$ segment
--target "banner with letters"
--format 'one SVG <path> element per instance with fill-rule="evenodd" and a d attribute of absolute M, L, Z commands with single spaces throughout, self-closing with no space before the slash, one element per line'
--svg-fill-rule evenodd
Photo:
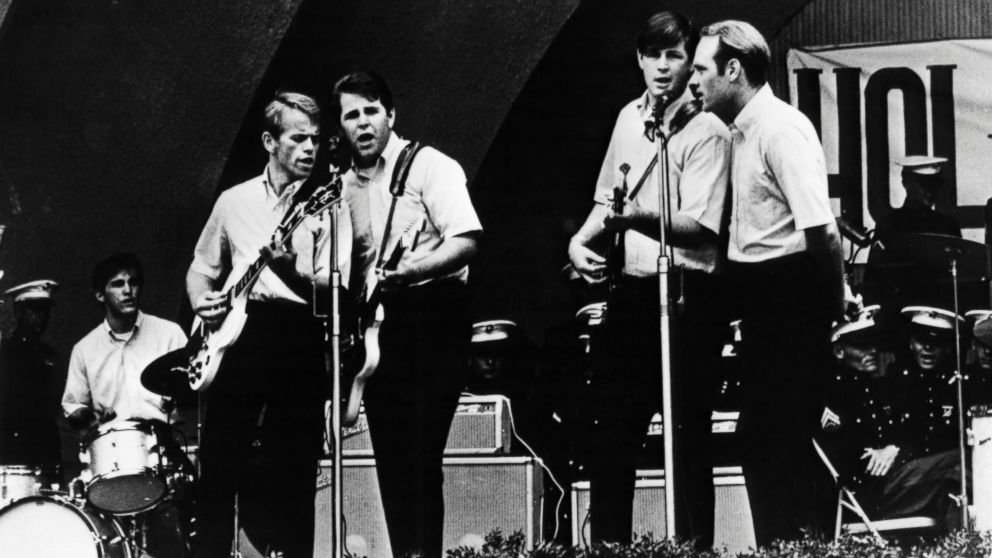
<path fill-rule="evenodd" d="M 856 228 L 873 229 L 875 218 L 901 205 L 904 197 L 899 167 L 893 162 L 905 154 L 930 154 L 949 158 L 944 170 L 946 186 L 938 198 L 938 210 L 957 216 L 966 238 L 984 243 L 984 207 L 992 192 L 992 91 L 988 76 L 992 75 L 992 39 L 970 39 L 812 49 L 791 49 L 787 56 L 791 102 L 809 117 L 820 133 L 824 146 L 835 213 Z"/>

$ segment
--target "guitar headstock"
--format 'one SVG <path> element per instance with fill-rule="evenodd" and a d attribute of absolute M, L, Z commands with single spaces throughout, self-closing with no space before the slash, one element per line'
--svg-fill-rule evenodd
<path fill-rule="evenodd" d="M 313 216 L 323 211 L 338 202 L 341 198 L 341 175 L 336 175 L 330 183 L 319 187 L 313 192 L 303 205 L 302 214 L 306 216 Z"/>

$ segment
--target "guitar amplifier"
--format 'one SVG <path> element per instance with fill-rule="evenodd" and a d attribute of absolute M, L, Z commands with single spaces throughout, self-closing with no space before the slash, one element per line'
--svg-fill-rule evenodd
<path fill-rule="evenodd" d="M 747 493 L 740 467 L 716 467 L 712 470 L 715 495 L 714 548 L 725 548 L 732 554 L 742 553 L 756 546 L 753 524 Z M 665 482 L 663 470 L 639 470 L 636 482 L 633 506 L 633 535 L 638 536 L 651 534 L 656 540 L 666 536 L 665 505 Z M 572 541 L 574 545 L 590 543 L 590 524 L 595 520 L 589 513 L 589 481 L 573 482 L 571 499 Z"/>
<path fill-rule="evenodd" d="M 505 454 L 509 452 L 512 434 L 509 410 L 509 401 L 506 397 L 498 395 L 487 396 L 461 396 L 446 443 L 445 455 L 457 456 Z M 356 424 L 352 427 L 344 429 L 342 443 L 343 456 L 347 458 L 354 457 L 373 457 L 373 452 L 367 420 L 363 409 Z"/>

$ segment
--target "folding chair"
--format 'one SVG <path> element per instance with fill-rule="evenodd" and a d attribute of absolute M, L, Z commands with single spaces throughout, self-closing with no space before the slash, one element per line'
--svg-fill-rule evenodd
<path fill-rule="evenodd" d="M 842 482 L 839 474 L 814 437 L 812 443 L 816 452 L 828 470 L 838 489 L 834 535 L 835 539 L 839 538 L 842 528 L 842 516 L 845 508 L 855 513 L 862 521 L 866 531 L 870 532 L 879 542 L 884 540 L 875 526 L 869 519 L 854 495 Z"/>
<path fill-rule="evenodd" d="M 919 516 L 872 521 L 868 517 L 852 492 L 843 484 L 837 471 L 815 438 L 812 441 L 814 448 L 821 460 L 827 468 L 838 488 L 834 537 L 838 538 L 842 532 L 854 534 L 867 532 L 880 541 L 884 539 L 879 532 L 929 528 L 936 527 L 936 522 L 932 517 Z M 843 512 L 845 508 L 855 513 L 862 523 L 842 523 Z"/>

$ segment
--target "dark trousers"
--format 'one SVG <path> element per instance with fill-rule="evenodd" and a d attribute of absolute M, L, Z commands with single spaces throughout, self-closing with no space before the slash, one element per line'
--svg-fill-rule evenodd
<path fill-rule="evenodd" d="M 884 478 L 869 477 L 862 489 L 857 490 L 856 494 L 870 518 L 888 519 L 923 514 L 935 516 L 942 529 L 949 530 L 961 526 L 960 509 L 949 495 L 959 495 L 961 479 L 959 451 L 951 450 L 914 459 L 895 467 Z"/>
<path fill-rule="evenodd" d="M 831 323 L 829 285 L 816 272 L 811 258 L 806 252 L 755 264 L 733 264 L 731 270 L 741 317 L 742 353 L 746 369 L 739 429 L 747 441 L 742 463 L 758 544 L 766 545 L 776 539 L 797 539 L 805 527 L 817 527 L 816 494 L 820 463 L 812 446 L 811 438 L 818 427 L 818 415 L 822 407 L 818 390 L 832 366 L 829 340 Z"/>
<path fill-rule="evenodd" d="M 592 537 L 594 541 L 628 542 L 632 531 L 632 508 L 637 460 L 643 446 L 650 417 L 661 408 L 661 367 L 657 278 L 626 278 L 608 304 L 606 361 L 594 378 L 589 464 Z M 681 539 L 696 539 L 698 547 L 708 548 L 713 545 L 714 495 L 712 475 L 711 417 L 715 387 L 715 372 L 726 325 L 717 277 L 698 272 L 686 272 L 684 276 L 684 306 L 674 319 L 671 338 L 673 373 L 672 377 L 673 409 L 675 421 L 675 463 L 673 480 L 676 490 L 676 533 Z M 677 281 L 673 281 L 673 299 L 678 297 Z"/>
<path fill-rule="evenodd" d="M 414 552 L 428 558 L 441 557 L 444 512 L 442 458 L 447 437 L 465 379 L 463 372 L 468 362 L 471 325 L 466 286 L 445 280 L 436 284 L 408 288 L 384 298 L 384 319 L 380 334 L 382 358 L 378 369 L 368 382 L 364 396 L 365 408 L 375 457 L 378 480 L 393 556 L 400 557 Z"/>
<path fill-rule="evenodd" d="M 247 325 L 235 345 L 229 349 L 209 391 L 200 452 L 201 474 L 198 498 L 197 556 L 215 558 L 229 557 L 233 536 L 233 504 L 237 494 L 240 523 L 256 548 L 281 550 L 287 558 L 313 557 L 314 501 L 317 468 L 321 450 L 325 385 L 321 329 L 309 306 L 274 303 L 249 303 Z"/>

